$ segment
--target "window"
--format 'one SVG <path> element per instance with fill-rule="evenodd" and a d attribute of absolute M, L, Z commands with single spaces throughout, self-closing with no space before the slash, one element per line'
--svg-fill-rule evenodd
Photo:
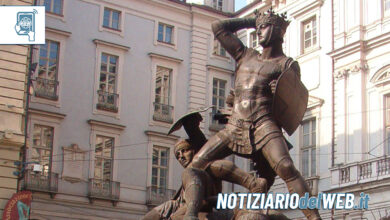
<path fill-rule="evenodd" d="M 98 180 L 102 180 L 104 182 L 108 182 L 112 180 L 113 160 L 113 158 L 114 138 L 110 137 L 100 136 L 96 135 L 95 154 L 95 161 L 94 174 L 94 178 Z"/>
<path fill-rule="evenodd" d="M 47 12 L 59 15 L 63 15 L 63 0 L 44 0 L 44 4 L 46 12 Z"/>
<path fill-rule="evenodd" d="M 31 157 L 32 161 L 37 162 L 41 165 L 41 175 L 45 176 L 49 176 L 51 172 L 51 160 L 53 148 L 53 142 L 54 128 L 52 127 L 35 124 L 33 130 L 33 140 L 32 155 Z"/>
<path fill-rule="evenodd" d="M 168 43 L 169 44 L 173 44 L 173 34 L 174 28 L 173 26 L 161 23 L 159 23 L 158 26 L 158 36 L 157 40 L 160 42 Z"/>
<path fill-rule="evenodd" d="M 59 46 L 60 46 L 59 42 L 52 41 L 50 40 L 46 40 L 46 44 L 40 46 L 40 49 L 38 74 L 36 78 L 36 82 L 34 88 L 35 96 L 54 100 L 58 100 L 57 92 L 58 80 L 57 82 L 58 74 L 59 52 Z"/>
<path fill-rule="evenodd" d="M 169 148 L 166 148 L 158 146 L 153 146 L 152 167 L 152 181 L 151 179 L 152 190 L 157 193 L 158 192 L 165 193 L 165 189 L 167 189 L 168 171 L 169 166 L 168 162 L 169 158 Z"/>
<path fill-rule="evenodd" d="M 225 57 L 227 56 L 226 51 L 222 46 L 218 40 L 216 39 L 214 39 L 214 43 L 213 54 L 216 55 L 217 55 Z"/>
<path fill-rule="evenodd" d="M 172 123 L 173 121 L 172 113 L 173 111 L 173 106 L 170 105 L 171 99 L 171 87 L 172 69 L 166 68 L 161 66 L 157 66 L 156 70 L 155 93 L 154 108 L 154 112 L 153 119 L 159 121 L 167 122 Z"/>
<path fill-rule="evenodd" d="M 258 41 L 258 34 L 257 36 L 256 31 L 254 31 L 250 33 L 250 45 L 249 45 L 250 47 L 255 48 L 259 46 Z"/>
<path fill-rule="evenodd" d="M 225 108 L 225 104 L 226 98 L 225 94 L 226 86 L 226 81 L 217 78 L 213 78 L 212 98 L 212 103 L 213 107 L 211 115 L 211 123 L 210 128 L 218 130 L 222 128 L 223 124 L 219 124 L 219 122 L 213 119 L 213 116 L 220 110 Z"/>
<path fill-rule="evenodd" d="M 98 101 L 97 108 L 103 110 L 115 112 L 118 112 L 118 101 L 117 86 L 118 64 L 118 56 L 103 53 L 101 54 L 100 73 L 99 84 L 98 97 Z"/>
<path fill-rule="evenodd" d="M 385 14 L 389 14 L 390 12 L 390 0 L 384 0 L 384 10 Z"/>
<path fill-rule="evenodd" d="M 386 147 L 387 155 L 390 155 L 390 95 L 387 95 L 383 98 L 385 98 L 385 134 L 386 140 L 385 142 L 387 146 Z"/>
<path fill-rule="evenodd" d="M 103 23 L 103 27 L 112 29 L 116 30 L 120 30 L 120 20 L 121 12 L 119 11 L 108 8 L 104 8 Z"/>
<path fill-rule="evenodd" d="M 213 8 L 218 10 L 221 11 L 222 11 L 223 0 L 213 0 Z"/>
<path fill-rule="evenodd" d="M 303 52 L 306 52 L 313 48 L 317 45 L 317 28 L 316 19 L 317 18 L 313 17 L 303 23 Z"/>
<path fill-rule="evenodd" d="M 301 153 L 302 175 L 305 177 L 309 177 L 316 176 L 316 122 L 315 118 L 310 120 L 304 121 L 301 127 L 302 131 L 302 136 L 301 141 L 302 139 Z"/>

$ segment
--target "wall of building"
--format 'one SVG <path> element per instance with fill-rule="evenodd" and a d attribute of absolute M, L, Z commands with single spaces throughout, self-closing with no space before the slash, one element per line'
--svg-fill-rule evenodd
<path fill-rule="evenodd" d="M 12 173 L 18 170 L 14 162 L 20 161 L 20 152 L 24 143 L 24 113 L 25 103 L 26 73 L 28 69 L 28 62 L 29 46 L 23 45 L 0 45 L 0 52 L 0 133 L 0 206 L 0 216 L 2 216 L 4 207 L 13 194 L 17 192 L 17 177 Z M 16 1 L 4 0 L 0 2 L 1 5 L 32 5 L 33 0 L 20 0 Z"/>

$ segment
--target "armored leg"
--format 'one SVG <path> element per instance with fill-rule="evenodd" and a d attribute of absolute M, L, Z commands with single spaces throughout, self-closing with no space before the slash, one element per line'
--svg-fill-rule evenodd
<path fill-rule="evenodd" d="M 201 169 L 206 169 L 210 162 L 214 160 L 222 159 L 232 154 L 231 150 L 227 147 L 227 145 L 230 141 L 230 140 L 227 134 L 226 129 L 224 129 L 213 136 L 207 141 L 193 159 L 192 164 L 188 167 L 191 167 Z"/>
<path fill-rule="evenodd" d="M 207 170 L 211 175 L 217 178 L 233 183 L 238 184 L 246 188 L 253 193 L 265 193 L 267 190 L 267 181 L 263 178 L 257 178 L 242 170 L 236 166 L 233 162 L 226 160 L 218 160 L 211 163 Z"/>
<path fill-rule="evenodd" d="M 200 210 L 202 204 L 206 197 L 206 190 L 207 184 L 206 175 L 205 171 L 193 168 L 186 168 L 182 175 L 182 179 L 184 191 L 184 198 L 187 205 L 187 209 L 185 215 L 184 220 L 198 220 L 198 214 Z"/>
<path fill-rule="evenodd" d="M 304 180 L 300 173 L 295 167 L 291 158 L 288 152 L 288 149 L 285 140 L 282 138 L 274 138 L 269 141 L 262 149 L 262 150 L 264 156 L 276 173 L 278 175 L 286 182 L 288 189 L 290 193 L 298 193 L 301 197 L 307 192 L 311 195 L 311 191 Z M 305 209 L 307 210 L 302 210 L 307 219 L 321 219 L 319 213 L 317 209 Z"/>

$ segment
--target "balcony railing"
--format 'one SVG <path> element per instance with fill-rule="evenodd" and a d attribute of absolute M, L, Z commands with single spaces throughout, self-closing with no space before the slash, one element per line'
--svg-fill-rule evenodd
<path fill-rule="evenodd" d="M 30 170 L 26 170 L 23 181 L 22 182 L 22 187 L 24 190 L 37 191 L 43 192 L 54 193 L 58 192 L 58 174 L 56 173 L 48 173 L 44 174 L 39 172 L 39 173 L 34 172 Z"/>
<path fill-rule="evenodd" d="M 97 109 L 114 112 L 118 112 L 118 99 L 119 95 L 117 94 L 107 92 L 100 90 L 97 91 L 98 95 L 98 100 Z"/>
<path fill-rule="evenodd" d="M 88 197 L 91 199 L 102 199 L 114 201 L 119 201 L 120 193 L 120 182 L 110 181 L 106 181 L 98 179 L 95 179 L 91 178 L 90 180 L 89 178 L 88 191 Z"/>
<path fill-rule="evenodd" d="M 382 176 L 390 174 L 390 158 L 385 157 L 387 158 L 383 158 L 379 160 L 378 159 L 377 168 L 377 172 L 378 176 Z"/>
<path fill-rule="evenodd" d="M 161 121 L 169 123 L 172 123 L 173 121 L 173 106 L 168 105 L 154 102 L 154 109 L 153 120 L 157 121 Z"/>
<path fill-rule="evenodd" d="M 59 83 L 57 80 L 53 80 L 42 78 L 37 77 L 35 80 L 36 82 L 34 88 L 34 90 L 35 96 L 48 99 L 57 100 L 58 98 L 57 92 L 57 88 Z"/>
<path fill-rule="evenodd" d="M 344 187 L 356 184 L 369 182 L 379 180 L 386 178 L 390 178 L 390 156 L 383 156 L 381 157 L 372 159 L 360 162 L 356 162 L 344 165 L 340 165 L 339 167 L 331 168 L 332 182 L 332 188 L 340 187 Z"/>
<path fill-rule="evenodd" d="M 358 179 L 361 180 L 370 178 L 372 174 L 372 162 L 368 162 L 368 163 L 359 164 L 358 167 Z"/>
<path fill-rule="evenodd" d="M 210 114 L 210 118 L 209 129 L 213 131 L 217 131 L 221 130 L 226 126 L 223 124 L 219 123 L 219 121 L 218 120 L 214 120 L 214 115 L 216 114 L 211 112 Z"/>
<path fill-rule="evenodd" d="M 317 195 L 318 193 L 318 182 L 319 178 L 318 176 L 314 176 L 312 177 L 307 177 L 305 180 L 310 189 L 312 193 L 312 195 Z"/>
<path fill-rule="evenodd" d="M 168 189 L 164 188 L 159 188 L 151 186 L 152 187 L 147 187 L 147 193 L 146 204 L 149 205 L 159 205 L 164 202 L 169 200 L 172 199 L 175 194 L 175 190 Z"/>

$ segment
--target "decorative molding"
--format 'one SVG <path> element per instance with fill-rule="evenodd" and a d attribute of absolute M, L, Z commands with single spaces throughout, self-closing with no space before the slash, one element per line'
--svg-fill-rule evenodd
<path fill-rule="evenodd" d="M 365 64 L 358 64 L 352 65 L 345 67 L 339 71 L 336 72 L 334 76 L 336 80 L 337 79 L 339 80 L 348 77 L 348 75 L 352 74 L 353 73 L 357 73 L 359 72 L 368 70 L 368 66 L 367 63 L 363 63 Z"/>
<path fill-rule="evenodd" d="M 111 129 L 118 131 L 123 131 L 126 127 L 126 126 L 118 124 L 116 124 L 100 121 L 95 120 L 91 119 L 87 121 L 89 125 L 90 124 L 93 127 L 103 127 Z"/>
<path fill-rule="evenodd" d="M 222 72 L 230 74 L 234 74 L 234 71 L 229 69 L 224 68 L 212 65 L 208 65 L 210 64 L 206 65 L 206 68 L 209 70 L 214 70 L 220 72 Z"/>
<path fill-rule="evenodd" d="M 293 8 L 289 10 L 292 10 L 288 12 L 291 14 L 289 15 L 291 16 L 295 19 L 300 16 L 306 12 L 311 11 L 313 11 L 313 9 L 319 8 L 323 5 L 324 1 L 325 0 L 317 0 L 307 1 L 305 0 L 305 4 L 307 2 L 309 3 L 305 5 L 300 7 L 295 7 L 298 9 L 294 11 Z"/>
<path fill-rule="evenodd" d="M 376 86 L 381 85 L 390 81 L 390 66 L 389 64 L 382 67 L 374 73 L 374 75 L 370 78 L 370 82 L 374 84 Z"/>
<path fill-rule="evenodd" d="M 61 35 L 66 37 L 70 37 L 72 33 L 70 32 L 57 29 L 55 28 L 47 27 L 44 29 L 48 32 L 55 34 Z"/>
<path fill-rule="evenodd" d="M 32 108 L 31 107 L 28 111 L 30 114 L 38 116 L 41 116 L 52 119 L 58 122 L 64 119 L 66 116 L 65 114 L 53 112 L 46 111 Z"/>
<path fill-rule="evenodd" d="M 158 131 L 146 130 L 145 133 L 148 136 L 153 136 L 161 138 L 168 139 L 176 141 L 180 138 L 180 136 L 172 135 L 168 135 L 165 133 L 160 132 Z"/>
<path fill-rule="evenodd" d="M 314 96 L 310 96 L 309 94 L 308 103 L 307 109 L 311 109 L 316 108 L 322 106 L 323 102 L 324 104 L 324 99 L 319 98 Z"/>
<path fill-rule="evenodd" d="M 93 42 L 98 45 L 102 45 L 110 47 L 114 47 L 114 48 L 126 51 L 129 51 L 130 49 L 130 47 L 118 44 L 105 41 L 97 39 L 93 39 Z"/>
<path fill-rule="evenodd" d="M 79 148 L 78 144 L 73 143 L 69 146 L 65 147 L 62 147 L 63 153 L 63 163 L 62 178 L 67 181 L 74 183 L 84 181 L 87 181 L 83 179 L 83 174 L 82 172 L 84 164 L 85 152 L 87 152 Z"/>
<path fill-rule="evenodd" d="M 164 55 L 151 52 L 147 54 L 152 58 L 155 58 L 162 59 L 178 63 L 180 63 L 184 60 L 181 59 L 168 56 Z"/>

